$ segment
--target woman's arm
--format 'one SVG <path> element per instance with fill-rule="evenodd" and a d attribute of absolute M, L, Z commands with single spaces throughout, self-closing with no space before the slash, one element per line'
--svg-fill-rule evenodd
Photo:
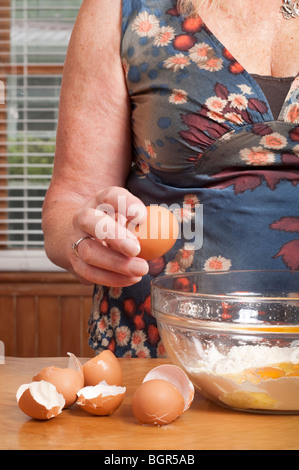
<path fill-rule="evenodd" d="M 119 237 L 109 236 L 104 240 L 85 240 L 78 247 L 79 257 L 71 250 L 72 243 L 87 235 L 97 238 L 96 227 L 103 215 L 95 209 L 103 203 L 112 205 L 117 213 L 119 196 L 126 201 L 127 208 L 132 204 L 137 204 L 141 212 L 145 210 L 143 204 L 135 197 L 123 189 L 131 164 L 131 156 L 130 105 L 120 57 L 121 0 L 84 0 L 75 24 L 66 59 L 61 91 L 55 160 L 52 180 L 44 202 L 43 213 L 43 227 L 45 239 L 45 247 L 48 257 L 56 264 L 70 271 L 83 282 L 124 286 L 137 282 L 147 271 L 147 262 L 135 257 L 139 249 L 137 240 L 131 234 L 129 241 L 127 232 L 124 226 L 119 227 Z"/>

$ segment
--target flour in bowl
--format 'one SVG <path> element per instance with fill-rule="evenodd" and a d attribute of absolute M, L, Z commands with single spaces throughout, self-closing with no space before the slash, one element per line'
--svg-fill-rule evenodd
<path fill-rule="evenodd" d="M 218 351 L 214 344 L 202 351 L 202 358 L 192 368 L 192 372 L 202 371 L 214 374 L 219 374 L 224 375 L 237 373 L 250 368 L 255 368 L 268 366 L 283 363 L 299 364 L 299 348 L 296 341 L 296 345 L 289 347 L 269 347 L 262 345 L 233 346 L 227 354 L 223 354 Z"/>

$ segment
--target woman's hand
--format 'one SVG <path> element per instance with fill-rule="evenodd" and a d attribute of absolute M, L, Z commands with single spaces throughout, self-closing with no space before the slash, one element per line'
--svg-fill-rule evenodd
<path fill-rule="evenodd" d="M 138 240 L 132 232 L 126 228 L 126 222 L 137 224 L 143 221 L 146 216 L 146 209 L 142 202 L 125 189 L 118 187 L 110 187 L 98 192 L 74 214 L 73 221 L 74 233 L 68 247 L 70 260 L 74 274 L 84 283 L 123 287 L 137 283 L 148 271 L 148 265 L 146 261 L 137 257 L 140 247 Z M 91 237 L 83 240 L 79 243 L 76 250 L 70 248 L 72 244 L 85 237 Z"/>

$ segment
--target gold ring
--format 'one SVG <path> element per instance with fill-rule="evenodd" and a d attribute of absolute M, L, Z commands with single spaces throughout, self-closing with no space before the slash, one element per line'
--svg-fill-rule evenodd
<path fill-rule="evenodd" d="M 79 245 L 83 240 L 88 239 L 93 239 L 94 241 L 94 238 L 90 236 L 86 236 L 81 238 L 77 241 L 78 242 L 72 244 L 72 248 L 77 256 L 79 257 L 78 248 Z"/>

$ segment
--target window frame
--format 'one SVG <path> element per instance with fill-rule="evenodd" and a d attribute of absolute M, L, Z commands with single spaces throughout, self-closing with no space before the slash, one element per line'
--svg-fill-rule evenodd
<path fill-rule="evenodd" d="M 64 57 L 61 63 L 27 63 L 27 59 L 22 63 L 11 63 L 11 34 L 12 22 L 11 18 L 12 6 L 12 0 L 0 0 L 0 41 L 1 45 L 0 58 L 0 81 L 2 102 L 0 99 L 0 243 L 0 271 L 64 271 L 55 265 L 48 259 L 44 249 L 35 248 L 30 250 L 30 245 L 23 249 L 16 249 L 8 247 L 9 239 L 8 240 L 9 228 L 8 224 L 9 216 L 9 205 L 8 183 L 9 173 L 8 126 L 8 109 L 9 103 L 7 99 L 7 84 L 9 79 L 13 77 L 26 77 L 26 80 L 36 76 L 62 77 Z M 79 10 L 80 6 L 69 6 L 65 5 L 65 10 L 74 10 L 76 15 Z M 24 0 L 24 9 L 28 4 L 28 0 Z M 37 5 L 37 9 L 47 7 Z M 63 10 L 64 5 L 57 8 Z M 53 5 L 49 10 L 55 8 Z M 67 21 L 71 20 L 67 17 Z"/>

